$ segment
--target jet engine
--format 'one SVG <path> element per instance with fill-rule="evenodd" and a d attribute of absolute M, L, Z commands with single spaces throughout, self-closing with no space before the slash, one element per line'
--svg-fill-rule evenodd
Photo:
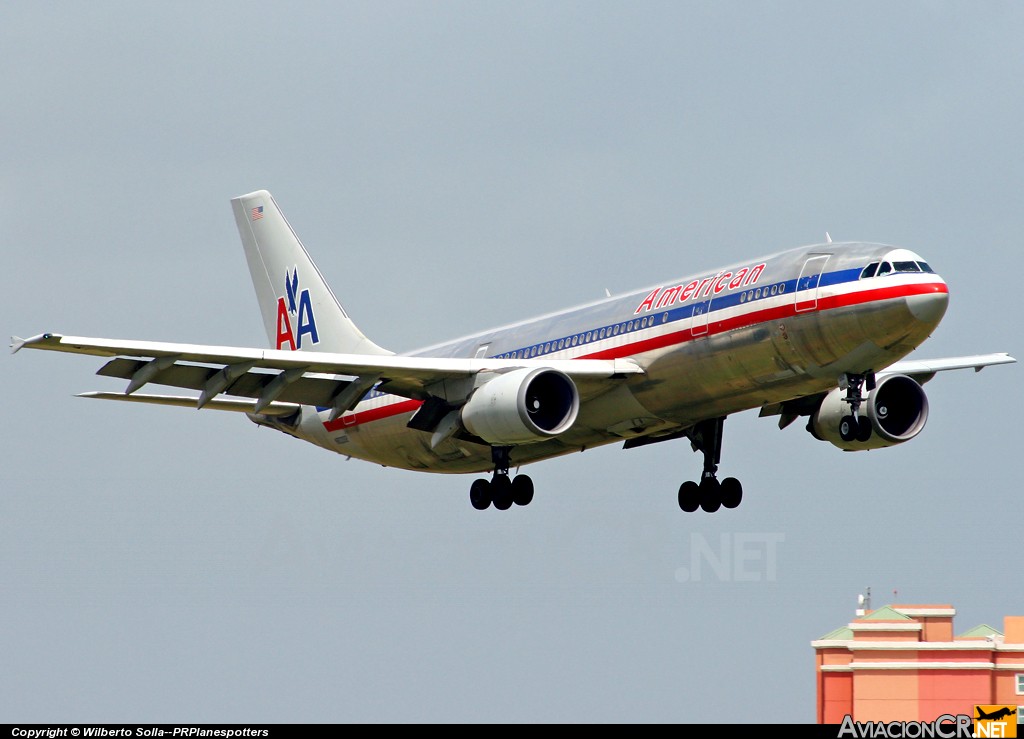
<path fill-rule="evenodd" d="M 563 373 L 549 368 L 524 368 L 500 375 L 476 388 L 461 411 L 461 421 L 468 431 L 493 445 L 512 445 L 532 442 L 555 436 L 567 430 L 575 422 L 579 408 L 579 395 L 573 380 Z"/>
<path fill-rule="evenodd" d="M 867 441 L 844 441 L 840 435 L 840 423 L 843 417 L 850 415 L 850 403 L 843 401 L 846 391 L 838 388 L 831 391 L 812 415 L 807 429 L 817 438 L 831 443 L 838 448 L 849 451 L 884 448 L 905 442 L 917 436 L 924 427 L 928 416 L 928 401 L 923 388 L 913 379 L 904 375 L 891 375 L 878 379 L 875 389 L 864 393 L 859 415 L 860 423 L 869 422 L 873 431 Z"/>

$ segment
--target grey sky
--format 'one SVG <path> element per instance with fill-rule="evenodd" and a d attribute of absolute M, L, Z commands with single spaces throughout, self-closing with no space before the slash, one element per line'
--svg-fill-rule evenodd
<path fill-rule="evenodd" d="M 1017 3 L 490 3 L 76 3 L 6 3 L 0 10 L 1 241 L 8 278 L 1 311 L 10 335 L 42 332 L 252 346 L 266 342 L 228 199 L 257 188 L 270 189 L 350 314 L 375 342 L 397 351 L 821 239 L 882 241 L 918 250 L 951 285 L 950 311 L 919 358 L 1006 351 L 1021 359 L 1021 233 L 1024 7 Z M 871 585 L 875 602 L 952 602 L 957 632 L 1023 612 L 1019 538 L 1020 366 L 945 374 L 927 385 L 932 414 L 922 436 L 898 448 L 850 455 L 749 412 L 727 420 L 722 472 L 742 479 L 747 496 L 739 510 L 683 515 L 674 491 L 701 468 L 685 441 L 627 451 L 611 446 L 528 468 L 539 492 L 529 508 L 479 513 L 468 505 L 469 477 L 422 475 L 346 460 L 228 414 L 82 401 L 74 393 L 121 387 L 94 376 L 100 360 L 25 351 L 0 363 L 6 399 L 0 458 L 0 721 L 425 722 L 813 722 L 813 640 L 852 619 L 857 594 Z M 752 556 L 717 570 L 694 552 Z"/>

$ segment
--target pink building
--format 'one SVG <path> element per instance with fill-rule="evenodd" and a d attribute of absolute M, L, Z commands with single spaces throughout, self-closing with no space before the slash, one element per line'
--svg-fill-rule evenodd
<path fill-rule="evenodd" d="M 1018 722 L 1024 721 L 1024 616 L 1005 616 L 1002 631 L 983 624 L 954 636 L 955 609 L 950 605 L 891 605 L 875 610 L 858 612 L 857 619 L 811 643 L 816 653 L 817 723 L 840 724 L 848 714 L 856 721 L 933 721 L 942 714 L 973 714 L 975 705 L 1018 705 Z"/>

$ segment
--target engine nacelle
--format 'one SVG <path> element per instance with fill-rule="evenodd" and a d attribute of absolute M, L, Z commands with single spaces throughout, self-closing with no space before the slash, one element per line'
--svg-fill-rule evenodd
<path fill-rule="evenodd" d="M 579 408 L 579 396 L 576 386 L 568 376 L 561 372 L 547 368 L 524 368 L 500 375 L 474 390 L 461 412 L 462 423 L 469 432 L 494 445 L 512 445 L 532 442 L 555 436 L 567 430 L 575 422 Z"/>
<path fill-rule="evenodd" d="M 811 418 L 808 429 L 817 438 L 831 443 L 841 449 L 851 451 L 883 448 L 905 442 L 917 436 L 924 427 L 928 416 L 928 401 L 923 388 L 913 379 L 904 375 L 891 375 L 879 379 L 874 390 L 864 392 L 859 414 L 861 422 L 868 418 L 872 427 L 872 433 L 867 441 L 845 441 L 841 438 L 839 428 L 841 419 L 850 414 L 850 405 L 843 400 L 847 391 L 837 388 L 828 394 Z"/>

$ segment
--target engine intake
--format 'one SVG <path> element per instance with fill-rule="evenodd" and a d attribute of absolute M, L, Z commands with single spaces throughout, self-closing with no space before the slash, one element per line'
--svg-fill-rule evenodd
<path fill-rule="evenodd" d="M 923 388 L 913 379 L 904 375 L 891 375 L 879 379 L 874 390 L 864 392 L 864 401 L 861 406 L 861 422 L 866 418 L 871 423 L 872 432 L 867 441 L 845 441 L 840 437 L 839 426 L 842 418 L 850 414 L 850 404 L 844 401 L 845 391 L 838 388 L 829 393 L 811 417 L 808 429 L 816 438 L 832 443 L 836 447 L 849 451 L 884 448 L 905 442 L 917 436 L 924 427 L 928 416 L 928 401 Z"/>
<path fill-rule="evenodd" d="M 566 431 L 575 422 L 579 408 L 579 396 L 576 386 L 568 376 L 561 372 L 547 368 L 524 368 L 500 375 L 475 389 L 461 411 L 461 421 L 468 431 L 491 444 L 508 445 L 527 443 L 553 437 Z"/>

